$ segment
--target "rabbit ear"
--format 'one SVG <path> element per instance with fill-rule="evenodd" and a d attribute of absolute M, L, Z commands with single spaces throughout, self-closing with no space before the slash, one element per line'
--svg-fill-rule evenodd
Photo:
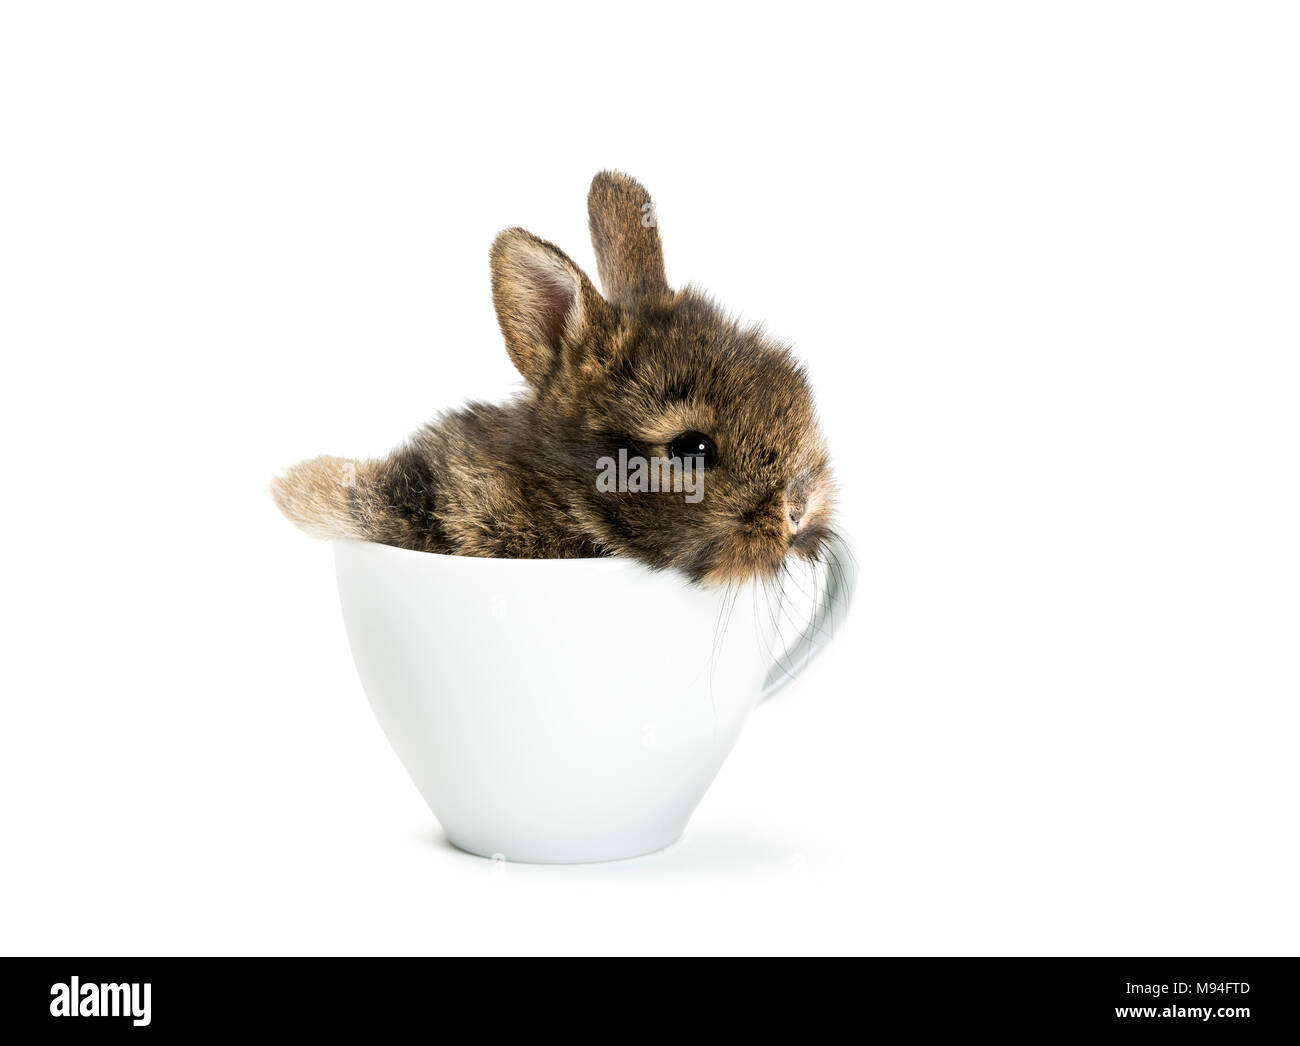
<path fill-rule="evenodd" d="M 610 301 L 618 302 L 669 293 L 665 275 L 662 250 L 653 203 L 647 191 L 635 179 L 617 172 L 603 171 L 595 175 L 588 196 L 589 226 L 598 262 L 598 271 L 602 286 Z"/>
<path fill-rule="evenodd" d="M 509 356 L 527 382 L 539 388 L 555 370 L 566 347 L 577 347 L 608 306 L 585 275 L 560 249 L 522 229 L 515 228 L 499 233 L 491 248 L 492 297 Z"/>

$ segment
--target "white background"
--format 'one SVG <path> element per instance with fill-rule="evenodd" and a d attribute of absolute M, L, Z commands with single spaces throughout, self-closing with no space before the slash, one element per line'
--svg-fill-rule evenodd
<path fill-rule="evenodd" d="M 18 953 L 741 952 L 1245 954 L 1296 952 L 1300 590 L 1300 309 L 1300 32 L 1288 5 L 1199 4 L 569 5 L 258 4 L 7 4 L 0 18 L 0 424 L 4 440 L 3 676 L 0 680 L 0 949 Z M 656 194 L 671 281 L 695 282 L 792 343 L 812 371 L 862 572 L 855 613 L 826 656 L 754 719 L 677 847 L 642 860 L 592 867 L 499 866 L 453 851 L 386 745 L 355 679 L 337 606 L 330 554 L 279 517 L 264 489 L 273 473 L 314 453 L 381 454 L 439 409 L 516 388 L 490 305 L 486 249 L 497 230 L 516 223 L 560 244 L 595 275 L 583 208 L 590 175 L 604 166 L 633 172 Z"/>

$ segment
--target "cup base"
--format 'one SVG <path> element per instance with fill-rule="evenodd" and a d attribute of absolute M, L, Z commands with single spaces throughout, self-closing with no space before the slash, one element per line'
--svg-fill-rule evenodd
<path fill-rule="evenodd" d="M 635 844 L 618 846 L 566 847 L 547 848 L 543 851 L 524 851 L 520 853 L 510 853 L 506 851 L 473 844 L 448 834 L 446 839 L 455 848 L 471 855 L 488 859 L 495 862 L 529 864 L 584 864 L 605 863 L 643 857 L 663 850 L 677 843 L 684 832 L 678 830 L 669 837 L 647 840 Z"/>

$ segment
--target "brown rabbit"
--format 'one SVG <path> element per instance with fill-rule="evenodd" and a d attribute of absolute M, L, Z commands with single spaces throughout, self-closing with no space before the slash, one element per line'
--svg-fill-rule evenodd
<path fill-rule="evenodd" d="M 323 457 L 301 463 L 273 482 L 272 494 L 285 515 L 312 536 L 368 540 L 421 551 L 504 558 L 633 557 L 655 568 L 677 568 L 698 583 L 726 583 L 775 575 L 789 553 L 815 559 L 829 538 L 833 485 L 805 374 L 784 349 L 753 328 L 742 328 L 696 289 L 671 290 L 666 282 L 660 239 L 650 198 L 640 183 L 620 173 L 602 172 L 594 178 L 588 198 L 590 228 L 605 297 L 560 249 L 517 227 L 498 234 L 491 251 L 492 294 L 508 352 L 528 389 L 507 405 L 473 403 L 431 422 L 385 459 L 362 461 Z M 598 482 L 602 464 L 620 453 L 698 467 L 702 497 L 693 498 L 682 489 L 620 490 Z"/>

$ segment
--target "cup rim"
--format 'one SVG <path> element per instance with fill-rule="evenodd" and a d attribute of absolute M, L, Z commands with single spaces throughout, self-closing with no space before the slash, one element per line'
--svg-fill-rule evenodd
<path fill-rule="evenodd" d="M 420 551 L 367 540 L 341 538 L 332 540 L 333 546 L 368 547 L 382 551 L 378 553 L 396 558 L 407 558 L 411 563 L 435 561 L 468 569 L 500 570 L 519 569 L 537 571 L 614 571 L 662 574 L 667 571 L 654 570 L 635 560 L 620 556 L 572 558 L 517 558 L 483 557 Z"/>

